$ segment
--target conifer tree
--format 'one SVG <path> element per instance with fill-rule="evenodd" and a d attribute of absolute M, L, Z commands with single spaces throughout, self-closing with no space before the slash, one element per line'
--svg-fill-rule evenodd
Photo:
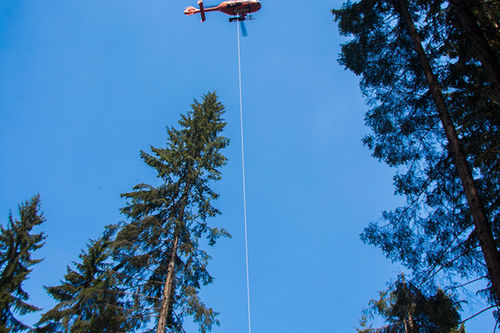
<path fill-rule="evenodd" d="M 130 311 L 122 301 L 122 295 L 117 286 L 118 281 L 112 269 L 112 262 L 110 256 L 113 232 L 113 228 L 108 228 L 99 239 L 90 241 L 86 250 L 79 255 L 80 261 L 74 263 L 75 268 L 67 267 L 67 271 L 60 285 L 50 287 L 46 287 L 47 293 L 57 301 L 57 305 L 43 314 L 37 326 L 36 332 L 64 332 L 81 333 L 104 332 L 112 333 L 129 331 L 133 326 L 133 320 L 127 319 Z"/>
<path fill-rule="evenodd" d="M 494 303 L 500 293 L 500 256 L 496 245 L 500 223 L 500 206 L 496 194 L 500 188 L 498 157 L 500 124 L 498 120 L 499 105 L 484 93 L 492 87 L 467 44 L 464 30 L 456 24 L 455 13 L 447 1 L 362 0 L 356 3 L 345 3 L 343 9 L 333 11 L 342 33 L 352 38 L 342 46 L 340 62 L 361 77 L 361 86 L 371 105 L 365 119 L 373 132 L 363 140 L 376 157 L 399 170 L 394 179 L 397 193 L 406 197 L 406 205 L 383 215 L 386 225 L 371 223 L 362 236 L 363 240 L 381 247 L 389 258 L 401 262 L 413 271 L 415 279 L 430 283 L 439 272 L 466 278 L 488 276 L 493 285 Z"/>
<path fill-rule="evenodd" d="M 390 286 L 389 289 L 379 293 L 379 299 L 370 301 L 370 307 L 364 311 L 361 321 L 361 328 L 357 330 L 360 333 L 388 333 L 392 332 L 397 333 L 465 333 L 465 328 L 460 323 L 460 303 L 455 301 L 452 296 L 439 289 L 429 295 L 427 295 L 421 290 L 410 283 L 406 282 L 403 273 L 395 283 Z M 381 316 L 388 325 L 378 328 L 372 328 L 369 322 L 375 315 Z"/>
<path fill-rule="evenodd" d="M 162 148 L 151 147 L 152 153 L 141 152 L 141 156 L 145 163 L 154 169 L 159 180 L 157 185 L 140 184 L 135 186 L 131 192 L 121 195 L 129 201 L 122 211 L 129 219 L 129 223 L 123 225 L 116 238 L 115 258 L 120 265 L 119 273 L 124 284 L 136 287 L 132 300 L 143 309 L 147 309 L 149 313 L 140 313 L 135 315 L 143 318 L 144 325 L 153 324 L 157 333 L 172 332 L 183 332 L 183 322 L 186 317 L 191 317 L 198 325 L 201 332 L 209 331 L 218 322 L 216 318 L 217 313 L 202 302 L 198 294 L 201 286 L 212 282 L 212 277 L 207 270 L 207 264 L 210 257 L 200 246 L 201 237 L 208 238 L 208 245 L 213 245 L 220 236 L 229 236 L 227 232 L 209 225 L 207 219 L 220 213 L 211 203 L 219 196 L 211 188 L 211 183 L 221 178 L 220 168 L 227 160 L 219 151 L 228 144 L 228 139 L 220 135 L 225 126 L 222 117 L 224 110 L 215 93 L 208 93 L 200 104 L 196 99 L 187 114 L 181 116 L 178 129 L 171 127 L 166 130 L 168 134 L 166 147 Z"/>
<path fill-rule="evenodd" d="M 43 233 L 33 233 L 33 229 L 41 224 L 45 221 L 43 214 L 40 210 L 40 200 L 39 195 L 35 195 L 32 199 L 21 204 L 18 209 L 19 215 L 19 220 L 13 218 L 12 214 L 9 215 L 8 223 L 6 227 L 0 225 L 0 332 L 19 332 L 28 329 L 28 326 L 15 317 L 15 313 L 22 315 L 33 312 L 38 311 L 38 308 L 28 303 L 29 297 L 28 293 L 23 289 L 23 283 L 27 279 L 32 270 L 31 267 L 41 261 L 41 259 L 32 259 L 32 253 L 42 247 L 45 237 Z"/>

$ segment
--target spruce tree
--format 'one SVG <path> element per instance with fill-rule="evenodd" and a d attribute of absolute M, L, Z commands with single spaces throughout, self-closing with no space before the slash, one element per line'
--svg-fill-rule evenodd
<path fill-rule="evenodd" d="M 362 90 L 367 97 L 370 107 L 365 119 L 373 132 L 363 140 L 375 156 L 399 171 L 394 178 L 396 193 L 407 197 L 405 206 L 383 214 L 384 225 L 372 222 L 362 235 L 363 240 L 381 247 L 389 258 L 402 263 L 413 271 L 415 279 L 422 283 L 431 283 L 438 274 L 448 273 L 448 277 L 474 278 L 487 275 L 493 284 L 493 297 L 500 294 L 500 258 L 496 244 L 500 223 L 500 207 L 496 194 L 500 188 L 498 161 L 499 136 L 498 105 L 490 96 L 491 85 L 466 42 L 465 31 L 458 25 L 453 9 L 447 1 L 362 0 L 356 3 L 347 2 L 342 9 L 333 11 L 343 34 L 352 38 L 342 46 L 340 62 L 361 77 Z"/>
<path fill-rule="evenodd" d="M 58 302 L 54 307 L 43 314 L 37 325 L 36 332 L 66 332 L 79 333 L 108 332 L 112 333 L 130 331 L 134 321 L 127 318 L 131 310 L 126 308 L 126 304 L 122 300 L 122 290 L 117 287 L 118 280 L 113 271 L 113 263 L 110 256 L 114 228 L 107 228 L 101 237 L 96 240 L 91 240 L 86 249 L 79 255 L 80 261 L 74 263 L 74 269 L 68 266 L 62 282 L 56 286 L 46 287 L 48 294 Z"/>
<path fill-rule="evenodd" d="M 427 294 L 412 284 L 405 281 L 403 273 L 387 290 L 379 293 L 379 299 L 369 301 L 370 307 L 364 311 L 361 321 L 361 328 L 357 330 L 360 333 L 390 332 L 413 333 L 456 333 L 465 332 L 463 325 L 459 327 L 460 323 L 460 302 L 458 302 L 450 295 L 439 289 L 429 294 Z M 380 316 L 388 325 L 373 329 L 369 323 L 376 315 Z"/>
<path fill-rule="evenodd" d="M 171 127 L 167 129 L 167 142 L 164 148 L 151 147 L 151 153 L 141 152 L 141 157 L 147 165 L 155 170 L 159 183 L 155 185 L 140 184 L 133 187 L 133 191 L 122 195 L 129 203 L 121 210 L 130 221 L 123 225 L 116 238 L 115 258 L 121 266 L 119 272 L 123 283 L 135 290 L 131 299 L 142 308 L 150 312 L 134 314 L 138 317 L 142 317 L 144 326 L 154 325 L 156 332 L 183 332 L 183 321 L 187 316 L 197 323 L 201 332 L 209 331 L 218 322 L 216 318 L 217 313 L 202 302 L 198 294 L 201 286 L 212 282 L 212 277 L 207 270 L 207 264 L 210 257 L 201 247 L 200 240 L 206 237 L 208 245 L 213 245 L 220 236 L 229 236 L 226 231 L 209 225 L 207 219 L 220 213 L 211 203 L 219 196 L 211 189 L 211 184 L 221 178 L 220 168 L 227 160 L 219 151 L 228 144 L 228 139 L 220 135 L 225 126 L 222 117 L 224 110 L 215 93 L 207 93 L 201 103 L 195 100 L 187 114 L 181 116 L 178 129 Z"/>
<path fill-rule="evenodd" d="M 32 259 L 32 253 L 42 247 L 45 237 L 43 233 L 33 233 L 33 229 L 43 223 L 45 219 L 40 209 L 40 200 L 39 195 L 35 195 L 32 199 L 21 204 L 18 209 L 19 215 L 19 219 L 14 219 L 10 213 L 7 226 L 0 225 L 0 332 L 19 332 L 30 328 L 16 317 L 15 313 L 22 315 L 29 313 L 39 311 L 37 307 L 28 303 L 29 297 L 28 293 L 23 289 L 23 284 L 28 278 L 32 270 L 31 267 L 41 261 L 41 259 Z"/>

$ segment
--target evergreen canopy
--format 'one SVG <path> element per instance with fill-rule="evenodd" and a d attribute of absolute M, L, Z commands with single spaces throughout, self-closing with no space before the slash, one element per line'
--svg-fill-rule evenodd
<path fill-rule="evenodd" d="M 398 170 L 394 182 L 396 193 L 405 197 L 406 202 L 403 206 L 383 214 L 381 223 L 371 223 L 362 234 L 363 241 L 379 246 L 391 260 L 400 262 L 412 270 L 417 284 L 434 282 L 437 277 L 457 277 L 467 278 L 483 277 L 488 274 L 468 201 L 457 171 L 453 153 L 436 108 L 435 92 L 430 88 L 429 77 L 415 44 L 418 37 L 434 79 L 439 85 L 444 104 L 448 111 L 473 175 L 491 230 L 484 230 L 498 240 L 500 229 L 500 171 L 498 155 L 500 148 L 500 107 L 495 98 L 494 87 L 470 44 L 465 30 L 458 23 L 457 12 L 450 1 L 362 0 L 356 3 L 348 2 L 340 9 L 333 12 L 342 34 L 350 38 L 342 47 L 340 63 L 361 77 L 361 89 L 371 106 L 364 119 L 373 132 L 362 140 L 372 151 L 374 156 Z M 478 9 L 491 5 L 478 1 L 469 1 L 470 6 Z M 490 37 L 490 46 L 498 53 L 498 41 Z M 412 36 L 410 25 L 414 26 L 417 34 Z M 485 14 L 482 18 L 483 23 L 489 19 Z M 405 17 L 404 8 L 409 13 L 409 17 Z"/>
<path fill-rule="evenodd" d="M 370 307 L 364 311 L 361 321 L 361 328 L 356 331 L 361 333 L 465 333 L 463 325 L 459 328 L 460 320 L 460 303 L 439 288 L 434 294 L 427 295 L 414 285 L 405 281 L 404 275 L 401 275 L 395 283 L 391 285 L 389 289 L 379 293 L 379 299 L 370 301 Z M 375 314 L 379 315 L 389 324 L 379 328 L 372 328 L 369 322 Z"/>
<path fill-rule="evenodd" d="M 67 267 L 67 271 L 60 285 L 45 288 L 47 292 L 57 301 L 57 305 L 44 314 L 37 325 L 36 332 L 64 332 L 81 333 L 104 332 L 112 333 L 129 331 L 134 325 L 134 320 L 129 320 L 126 305 L 121 301 L 123 296 L 117 286 L 117 279 L 112 269 L 113 264 L 110 257 L 112 238 L 114 232 L 113 228 L 108 228 L 99 239 L 91 241 L 87 246 L 87 250 L 82 252 L 79 257 L 81 261 L 73 263 L 75 268 Z"/>
<path fill-rule="evenodd" d="M 38 194 L 18 207 L 19 216 L 19 220 L 13 218 L 12 214 L 9 215 L 7 227 L 0 225 L 0 332 L 19 332 L 30 328 L 15 317 L 15 313 L 22 315 L 29 313 L 39 311 L 37 307 L 28 303 L 29 295 L 23 288 L 23 283 L 28 277 L 32 270 L 31 267 L 41 261 L 41 259 L 32 259 L 32 253 L 42 247 L 45 236 L 43 233 L 33 233 L 33 229 L 43 223 L 45 219 L 40 209 L 40 198 Z"/>
<path fill-rule="evenodd" d="M 201 286 L 211 283 L 213 279 L 207 270 L 207 264 L 210 257 L 200 246 L 200 238 L 205 237 L 212 246 L 220 236 L 230 236 L 226 231 L 209 225 L 207 219 L 220 213 L 211 203 L 219 196 L 210 187 L 213 181 L 221 179 L 220 167 L 225 164 L 227 158 L 219 151 L 228 145 L 228 139 L 220 135 L 226 124 L 222 118 L 224 107 L 218 100 L 215 93 L 208 93 L 201 103 L 195 101 L 186 115 L 181 115 L 178 129 L 171 127 L 167 129 L 167 142 L 165 148 L 151 147 L 151 153 L 141 152 L 141 157 L 147 165 L 154 169 L 159 180 L 157 185 L 140 184 L 133 187 L 133 191 L 122 195 L 129 202 L 121 211 L 130 221 L 123 225 L 116 238 L 114 256 L 120 266 L 119 275 L 122 283 L 135 292 L 130 298 L 142 309 L 148 309 L 148 313 L 135 314 L 142 318 L 142 322 L 146 327 L 149 321 L 155 324 L 157 332 L 164 332 L 167 328 L 172 332 L 183 332 L 182 324 L 186 316 L 190 317 L 199 325 L 200 331 L 205 332 L 211 329 L 218 322 L 216 318 L 217 313 L 202 302 L 198 294 Z M 155 323 L 154 317 L 159 318 Z"/>

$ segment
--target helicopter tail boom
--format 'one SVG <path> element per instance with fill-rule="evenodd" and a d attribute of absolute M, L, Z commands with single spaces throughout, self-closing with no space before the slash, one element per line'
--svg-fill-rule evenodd
<path fill-rule="evenodd" d="M 188 16 L 196 14 L 196 13 L 200 11 L 194 7 L 190 6 L 185 9 L 184 14 L 188 15 Z"/>

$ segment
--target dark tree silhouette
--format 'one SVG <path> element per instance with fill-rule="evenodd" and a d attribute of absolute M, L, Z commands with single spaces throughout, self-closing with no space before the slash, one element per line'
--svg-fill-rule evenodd
<path fill-rule="evenodd" d="M 43 233 L 33 233 L 33 229 L 43 223 L 45 219 L 40 209 L 40 200 L 39 195 L 35 195 L 32 199 L 21 204 L 18 209 L 19 215 L 19 220 L 12 217 L 12 214 L 9 215 L 8 223 L 6 227 L 0 225 L 0 332 L 16 332 L 23 331 L 30 328 L 15 317 L 15 313 L 22 315 L 29 313 L 39 311 L 37 307 L 28 303 L 29 295 L 23 288 L 23 283 L 28 277 L 32 270 L 30 267 L 42 261 L 39 259 L 32 259 L 32 253 L 42 247 L 45 237 Z"/>

